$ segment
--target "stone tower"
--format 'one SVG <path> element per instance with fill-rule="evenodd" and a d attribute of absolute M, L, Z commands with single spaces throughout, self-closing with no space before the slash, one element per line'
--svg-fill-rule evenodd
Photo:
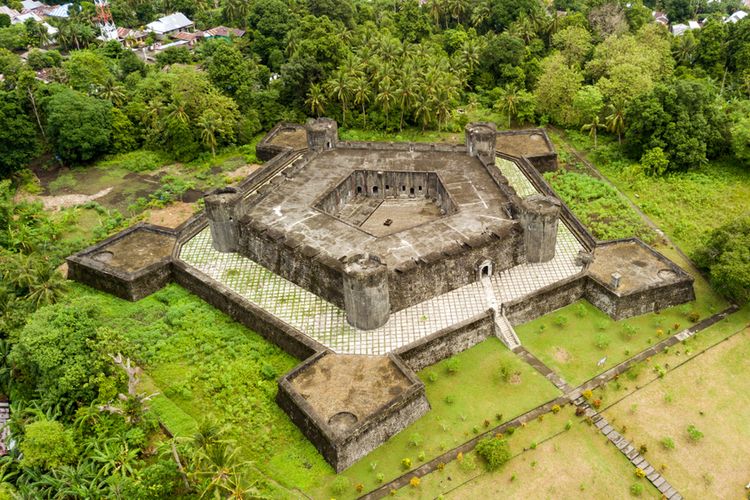
<path fill-rule="evenodd" d="M 369 330 L 377 328 L 385 324 L 389 320 L 390 308 L 387 267 L 376 255 L 358 254 L 348 258 L 345 264 L 343 277 L 345 310 L 347 315 L 347 320 L 352 326 L 364 330 Z"/>
<path fill-rule="evenodd" d="M 337 121 L 327 118 L 319 118 L 317 119 L 310 119 L 306 122 L 305 126 L 307 133 L 307 138 L 308 148 L 312 151 L 322 151 L 335 148 L 338 141 Z"/>
<path fill-rule="evenodd" d="M 527 197 L 521 201 L 520 221 L 524 231 L 524 243 L 527 263 L 538 263 L 550 261 L 555 255 L 556 242 L 558 223 L 561 206 L 560 201 L 556 198 L 539 194 L 535 194 Z"/>
<path fill-rule="evenodd" d="M 482 156 L 489 156 L 494 159 L 495 154 L 496 136 L 496 124 L 489 122 L 476 122 L 465 125 L 465 138 L 468 154 L 473 157 Z"/>
<path fill-rule="evenodd" d="M 239 220 L 244 214 L 244 205 L 242 201 L 242 196 L 235 188 L 228 187 L 215 190 L 205 196 L 205 208 L 209 223 L 214 248 L 221 252 L 236 252 L 239 247 Z"/>

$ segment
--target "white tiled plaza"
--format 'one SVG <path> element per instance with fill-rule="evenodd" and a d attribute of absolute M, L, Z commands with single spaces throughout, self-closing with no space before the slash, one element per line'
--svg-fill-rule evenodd
<path fill-rule="evenodd" d="M 218 252 L 213 249 L 210 232 L 207 226 L 182 247 L 179 258 L 198 271 L 223 284 L 255 305 L 260 307 L 339 354 L 382 355 L 460 322 L 470 319 L 488 310 L 491 306 L 480 283 L 474 283 L 395 313 L 383 327 L 368 331 L 362 331 L 352 327 L 346 322 L 345 311 L 324 300 L 239 254 Z M 525 296 L 539 289 L 576 274 L 582 270 L 575 263 L 575 259 L 582 246 L 563 223 L 558 228 L 557 248 L 555 258 L 547 263 L 519 265 L 492 277 L 492 285 L 497 301 L 506 302 Z M 497 165 L 521 197 L 536 193 L 535 189 L 513 162 L 498 158 Z"/>

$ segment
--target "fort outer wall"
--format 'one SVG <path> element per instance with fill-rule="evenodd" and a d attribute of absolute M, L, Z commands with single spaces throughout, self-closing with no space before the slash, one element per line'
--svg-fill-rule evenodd
<path fill-rule="evenodd" d="M 416 376 L 397 356 L 389 355 L 390 360 L 395 364 L 411 383 L 409 387 L 389 402 L 376 410 L 350 434 L 343 436 L 336 434 L 327 423 L 317 414 L 306 400 L 292 388 L 292 380 L 298 375 L 324 356 L 333 355 L 330 351 L 323 351 L 309 358 L 289 372 L 280 381 L 276 399 L 277 403 L 338 473 L 349 467 L 415 421 L 429 410 L 430 406 L 425 395 L 424 385 Z"/>

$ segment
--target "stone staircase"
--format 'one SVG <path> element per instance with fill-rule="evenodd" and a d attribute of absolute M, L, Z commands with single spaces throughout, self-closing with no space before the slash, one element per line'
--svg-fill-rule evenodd
<path fill-rule="evenodd" d="M 495 327 L 495 335 L 512 351 L 517 349 L 522 345 L 512 326 L 509 322 L 503 311 L 502 304 L 498 303 L 490 278 L 483 278 L 481 281 L 486 301 L 489 307 L 493 312 Z"/>
<path fill-rule="evenodd" d="M 494 318 L 495 320 L 495 335 L 513 352 L 521 346 L 521 342 L 507 318 L 503 312 L 495 310 Z"/>

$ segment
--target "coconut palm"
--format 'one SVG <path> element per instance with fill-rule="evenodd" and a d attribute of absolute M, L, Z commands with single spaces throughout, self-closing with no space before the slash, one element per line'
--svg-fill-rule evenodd
<path fill-rule="evenodd" d="M 396 99 L 396 92 L 393 84 L 386 80 L 379 85 L 378 92 L 375 98 L 375 100 L 382 108 L 385 114 L 385 128 L 388 129 L 389 121 L 389 112 Z"/>
<path fill-rule="evenodd" d="M 399 130 L 403 131 L 405 112 L 413 106 L 415 102 L 419 88 L 417 82 L 417 80 L 411 71 L 407 71 L 402 74 L 396 91 L 400 107 L 400 123 Z"/>
<path fill-rule="evenodd" d="M 611 133 L 616 133 L 618 138 L 618 143 L 621 143 L 622 134 L 625 130 L 624 115 L 624 104 L 621 100 L 608 106 L 609 113 L 605 120 L 606 129 Z"/>
<path fill-rule="evenodd" d="M 517 109 L 519 98 L 518 88 L 513 84 L 507 84 L 501 89 L 501 93 L 499 98 L 494 107 L 507 115 L 508 121 L 507 127 L 510 129 L 512 120 L 517 114 Z"/>
<path fill-rule="evenodd" d="M 325 112 L 325 106 L 326 100 L 325 95 L 321 88 L 320 84 L 315 83 L 310 85 L 305 103 L 313 114 L 319 117 Z"/>
<path fill-rule="evenodd" d="M 340 102 L 342 107 L 342 125 L 346 127 L 346 113 L 348 109 L 348 105 L 351 95 L 351 79 L 344 69 L 339 69 L 334 72 L 332 77 L 326 82 L 325 87 L 327 93 L 329 97 L 334 98 Z"/>
<path fill-rule="evenodd" d="M 589 137 L 593 139 L 594 143 L 594 148 L 598 147 L 597 146 L 597 133 L 599 129 L 604 129 L 607 127 L 602 123 L 601 123 L 598 115 L 594 115 L 591 120 L 591 122 L 583 125 L 580 131 L 589 131 Z"/>
<path fill-rule="evenodd" d="M 355 105 L 361 106 L 361 109 L 363 118 L 364 128 L 367 128 L 367 123 L 366 104 L 369 103 L 372 93 L 369 82 L 364 76 L 359 76 L 354 80 L 352 89 L 354 98 Z"/>
<path fill-rule="evenodd" d="M 50 265 L 44 265 L 34 269 L 26 298 L 36 308 L 56 303 L 64 294 L 67 289 L 67 283 L 65 279 L 55 268 Z"/>
<path fill-rule="evenodd" d="M 220 114 L 216 111 L 208 108 L 199 118 L 196 124 L 201 132 L 201 139 L 203 143 L 211 149 L 212 155 L 215 159 L 215 151 L 217 144 L 217 133 L 220 131 L 222 118 Z"/>

